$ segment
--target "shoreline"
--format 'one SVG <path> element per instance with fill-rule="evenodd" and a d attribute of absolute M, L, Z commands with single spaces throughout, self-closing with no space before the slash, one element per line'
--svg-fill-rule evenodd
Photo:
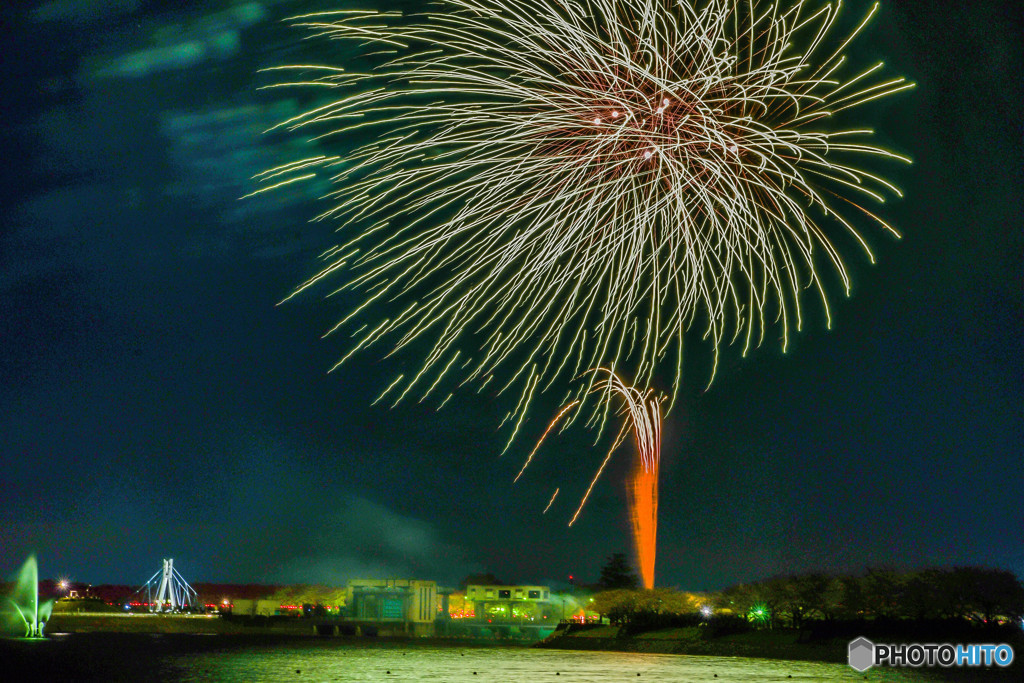
<path fill-rule="evenodd" d="M 413 637 L 404 635 L 350 636 L 317 634 L 315 621 L 305 619 L 239 620 L 201 615 L 95 614 L 53 614 L 45 629 L 48 639 L 58 640 L 67 635 L 93 637 L 167 636 L 173 639 L 191 636 L 221 636 L 209 640 L 209 646 L 291 641 L 332 643 L 342 647 L 379 647 L 392 648 L 415 647 L 530 648 L 560 650 L 735 658 L 846 664 L 849 638 L 809 639 L 794 631 L 752 631 L 707 638 L 700 628 L 671 628 L 623 636 L 615 625 L 577 630 L 570 628 L 557 631 L 541 641 L 528 641 L 503 638 L 472 638 L 452 636 Z M 934 680 L 964 681 L 1024 681 L 1024 638 L 1010 643 L 1015 653 L 1015 662 L 1009 668 L 988 667 L 943 669 L 937 666 L 926 670 Z M 874 636 L 874 642 L 906 642 L 906 638 L 887 638 Z"/>
<path fill-rule="evenodd" d="M 812 642 L 799 642 L 798 634 L 788 633 L 754 632 L 722 636 L 714 639 L 703 639 L 696 629 L 680 628 L 655 631 L 629 636 L 618 635 L 618 627 L 608 626 L 575 633 L 557 632 L 532 647 L 556 649 L 706 656 L 740 657 L 794 661 L 810 661 L 828 663 L 846 663 L 847 641 L 833 640 Z"/>
<path fill-rule="evenodd" d="M 334 623 L 302 618 L 243 618 L 225 619 L 218 616 L 198 615 L 176 615 L 75 613 L 53 615 L 46 625 L 44 632 L 46 638 L 57 638 L 68 635 L 81 636 L 126 636 L 139 635 L 162 636 L 221 636 L 228 640 L 310 640 L 351 644 L 357 646 L 377 643 L 392 646 L 413 645 L 524 648 L 535 644 L 539 641 L 526 639 L 437 635 L 425 636 L 388 632 L 372 635 L 355 635 L 330 632 Z"/>
<path fill-rule="evenodd" d="M 258 632 L 315 636 L 308 624 L 291 623 L 284 621 L 248 626 L 242 622 L 223 619 L 218 616 L 196 615 L 105 614 L 98 613 L 53 614 L 46 625 L 44 632 L 48 635 L 63 633 L 77 634 L 84 633 L 197 634 L 206 635 L 260 633 Z"/>
<path fill-rule="evenodd" d="M 598 628 L 575 632 L 557 631 L 546 639 L 531 646 L 535 648 L 580 651 L 620 652 L 687 656 L 752 658 L 782 661 L 803 661 L 847 665 L 848 638 L 836 638 L 811 641 L 801 640 L 799 632 L 785 631 L 757 631 L 706 638 L 696 628 L 673 628 L 620 637 L 618 627 L 604 626 Z M 935 680 L 961 681 L 1024 681 L 1024 640 L 1011 642 L 1015 655 L 1014 663 L 1007 667 L 924 667 L 916 670 L 926 673 Z M 880 642 L 905 642 L 906 638 L 876 639 Z"/>
<path fill-rule="evenodd" d="M 175 617 L 105 617 L 107 627 L 113 622 L 145 625 L 147 629 L 111 630 L 96 622 L 99 617 L 75 616 L 76 628 L 63 632 L 61 620 L 40 640 L 0 638 L 0 652 L 27 660 L 44 651 L 65 658 L 71 653 L 113 648 L 130 650 L 142 644 L 163 652 L 259 651 L 266 647 L 315 652 L 352 649 L 407 650 L 411 653 L 420 648 L 471 649 L 481 651 L 535 648 L 568 651 L 615 652 L 734 659 L 768 660 L 779 662 L 801 661 L 846 666 L 847 643 L 844 638 L 801 643 L 796 632 L 758 632 L 728 635 L 699 642 L 679 628 L 627 636 L 608 637 L 614 627 L 567 634 L 557 633 L 540 642 L 529 643 L 506 639 L 476 639 L 453 637 L 338 636 L 317 638 L 309 624 L 306 628 L 238 628 L 213 631 L 202 627 L 219 622 L 217 618 Z M 1022 681 L 1024 646 L 1014 641 L 1015 663 L 1005 670 L 997 667 L 958 668 L 924 667 L 915 671 L 924 676 L 920 681 L 972 683 Z M 180 628 L 187 622 L 192 628 Z"/>

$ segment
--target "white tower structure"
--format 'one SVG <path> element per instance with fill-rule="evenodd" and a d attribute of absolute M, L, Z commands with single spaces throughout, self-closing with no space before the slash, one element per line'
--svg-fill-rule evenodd
<path fill-rule="evenodd" d="M 183 609 L 196 606 L 198 602 L 198 597 L 196 592 L 173 567 L 173 558 L 163 560 L 162 570 L 157 571 L 143 587 L 147 593 L 147 601 L 150 612 L 177 612 Z"/>

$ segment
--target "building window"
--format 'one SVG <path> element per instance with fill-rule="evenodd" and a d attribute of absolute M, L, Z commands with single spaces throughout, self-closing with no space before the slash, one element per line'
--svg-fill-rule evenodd
<path fill-rule="evenodd" d="M 511 599 L 511 590 L 506 589 L 502 589 L 498 591 L 498 595 L 499 599 Z"/>
<path fill-rule="evenodd" d="M 540 599 L 541 592 L 538 590 L 531 590 L 529 591 L 528 592 L 528 598 L 531 599 Z"/>

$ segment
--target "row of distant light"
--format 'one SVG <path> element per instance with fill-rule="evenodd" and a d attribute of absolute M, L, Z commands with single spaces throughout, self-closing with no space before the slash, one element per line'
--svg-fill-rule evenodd
<path fill-rule="evenodd" d="M 231 607 L 235 606 L 226 599 L 221 603 L 205 603 L 204 607 L 208 608 L 225 607 Z M 125 607 L 146 607 L 161 604 L 163 603 L 135 602 L 125 603 Z M 279 605 L 277 609 L 282 609 L 297 610 L 302 609 L 302 605 Z M 329 611 L 335 609 L 334 607 L 327 605 L 323 608 Z"/>
<path fill-rule="evenodd" d="M 475 618 L 475 610 L 456 610 L 450 612 L 450 618 Z M 146 607 L 159 604 L 160 603 L 136 602 L 130 602 L 125 604 L 125 608 L 136 607 Z M 212 603 L 207 603 L 203 606 L 211 609 L 218 607 L 231 607 L 235 606 L 226 599 L 220 605 Z M 701 614 L 706 617 L 710 617 L 713 613 L 713 607 L 706 605 L 700 608 Z M 301 610 L 303 606 L 297 605 L 279 605 L 277 609 L 288 610 Z M 505 611 L 506 607 L 501 606 L 494 608 L 494 611 Z M 321 606 L 327 611 L 331 611 L 335 608 L 331 606 Z M 755 614 L 759 616 L 763 613 L 762 610 L 756 610 Z"/>

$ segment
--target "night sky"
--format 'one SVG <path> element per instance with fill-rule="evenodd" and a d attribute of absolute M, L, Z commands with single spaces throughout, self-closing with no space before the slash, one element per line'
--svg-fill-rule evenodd
<path fill-rule="evenodd" d="M 351 301 L 324 301 L 325 289 L 276 305 L 317 267 L 316 254 L 335 243 L 330 225 L 310 223 L 324 187 L 312 186 L 241 202 L 255 173 L 306 154 L 302 139 L 261 132 L 302 108 L 304 102 L 256 88 L 272 81 L 257 70 L 302 59 L 331 60 L 279 20 L 307 9 L 334 9 L 337 2 L 212 2 L 184 11 L 177 2 L 59 0 L 3 12 L 0 193 L 0 577 L 7 579 L 34 550 L 43 575 L 100 583 L 144 583 L 166 556 L 191 581 L 343 583 L 347 578 L 404 576 L 455 584 L 469 572 L 489 571 L 508 582 L 563 584 L 570 573 L 592 582 L 609 553 L 631 551 L 623 481 L 632 454 L 620 450 L 575 527 L 566 525 L 604 452 L 581 427 L 547 443 L 520 482 L 511 482 L 564 392 L 552 392 L 536 404 L 518 442 L 499 458 L 507 433 L 496 428 L 517 397 L 459 392 L 444 409 L 412 403 L 393 409 L 369 405 L 410 356 L 386 361 L 374 350 L 327 374 L 346 346 L 323 335 Z M 832 285 L 833 329 L 814 315 L 784 355 L 772 339 L 746 357 L 727 347 L 710 390 L 708 352 L 694 335 L 686 359 L 686 385 L 667 423 L 663 449 L 657 584 L 696 589 L 809 570 L 858 571 L 869 565 L 983 564 L 1024 574 L 1021 456 L 1024 439 L 1024 280 L 1021 21 L 1011 2 L 887 2 L 851 55 L 866 64 L 884 57 L 890 74 L 908 76 L 918 88 L 876 104 L 867 115 L 883 143 L 914 158 L 913 167 L 885 167 L 906 195 L 880 210 L 904 235 L 900 241 L 862 224 L 878 262 L 842 243 L 855 286 L 848 300 Z M 557 485 L 562 491 L 548 514 L 540 514 Z M 868 3 L 857 0 L 847 12 L 860 17 Z"/>

